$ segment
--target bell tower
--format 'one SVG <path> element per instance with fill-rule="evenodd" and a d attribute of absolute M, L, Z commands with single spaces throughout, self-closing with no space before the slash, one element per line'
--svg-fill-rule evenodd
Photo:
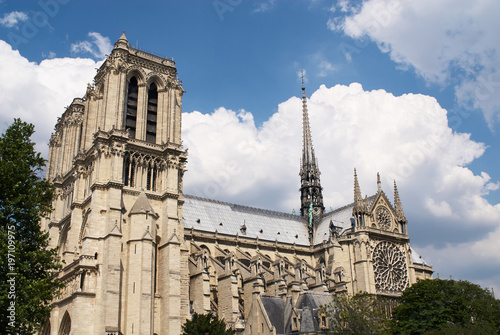
<path fill-rule="evenodd" d="M 92 85 L 88 86 L 85 96 L 74 100 L 59 119 L 51 138 L 47 178 L 54 183 L 57 197 L 54 201 L 55 210 L 43 226 L 50 232 L 52 247 L 58 246 L 61 259 L 67 264 L 57 276 L 68 284 L 66 289 L 54 305 L 50 320 L 51 329 L 60 329 L 61 315 L 69 315 L 71 334 L 181 334 L 181 324 L 189 315 L 187 252 L 183 247 L 184 229 L 181 221 L 183 200 L 182 182 L 187 156 L 181 141 L 182 83 L 178 80 L 175 62 L 170 58 L 163 58 L 132 47 L 123 33 L 111 53 L 98 70 Z"/>

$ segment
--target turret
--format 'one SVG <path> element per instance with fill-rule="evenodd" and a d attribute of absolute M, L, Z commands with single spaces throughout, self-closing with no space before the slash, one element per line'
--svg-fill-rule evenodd
<path fill-rule="evenodd" d="M 356 228 L 360 228 L 365 226 L 365 220 L 364 215 L 368 214 L 368 210 L 367 206 L 366 201 L 364 201 L 362 197 L 358 180 L 357 176 L 356 169 L 354 169 L 354 198 L 353 215 L 356 220 Z"/>

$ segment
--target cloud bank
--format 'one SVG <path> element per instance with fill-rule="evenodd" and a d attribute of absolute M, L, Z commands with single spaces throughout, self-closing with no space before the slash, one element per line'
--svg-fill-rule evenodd
<path fill-rule="evenodd" d="M 349 1 L 341 1 L 332 9 L 334 13 L 328 24 L 330 29 L 343 31 L 347 35 L 355 39 L 368 39 L 376 43 L 381 51 L 388 53 L 392 59 L 403 68 L 410 68 L 425 79 L 428 83 L 454 87 L 458 103 L 468 108 L 481 110 L 490 127 L 500 120 L 500 102 L 497 97 L 500 89 L 500 52 L 497 33 L 500 29 L 500 22 L 497 18 L 497 14 L 500 10 L 500 2 L 493 0 L 476 1 L 456 0 L 429 1 L 393 0 L 369 0 L 353 6 Z M 347 54 L 348 59 L 353 55 Z"/>
<path fill-rule="evenodd" d="M 9 44 L 0 39 L 0 93 L 1 106 L 0 113 L 0 129 L 2 133 L 12 122 L 13 118 L 20 118 L 24 121 L 35 124 L 35 132 L 34 139 L 37 144 L 37 150 L 43 153 L 46 158 L 48 151 L 48 141 L 57 119 L 64 111 L 64 107 L 69 105 L 74 97 L 82 97 L 85 92 L 88 83 L 92 82 L 96 69 L 100 64 L 90 59 L 72 58 L 56 58 L 44 60 L 38 64 L 29 61 L 20 55 L 17 50 L 13 50 Z"/>
<path fill-rule="evenodd" d="M 361 189 L 364 194 L 370 195 L 376 193 L 376 173 L 381 172 L 382 186 L 389 198 L 393 198 L 393 181 L 396 180 L 407 216 L 412 243 L 435 268 L 442 275 L 465 278 L 484 285 L 499 287 L 500 270 L 488 270 L 500 266 L 500 253 L 494 253 L 500 232 L 500 205 L 492 206 L 482 196 L 499 187 L 498 183 L 492 182 L 486 171 L 477 176 L 466 166 L 483 154 L 486 148 L 483 144 L 472 141 L 468 134 L 454 133 L 448 126 L 447 112 L 430 96 L 408 94 L 397 97 L 383 90 L 365 91 L 360 84 L 354 83 L 348 86 L 321 87 L 312 94 L 308 102 L 313 140 L 322 173 L 321 177 L 326 208 L 335 208 L 353 202 L 353 167 L 357 168 Z M 260 127 L 255 126 L 252 115 L 244 110 L 232 111 L 221 107 L 209 115 L 194 111 L 183 115 L 183 143 L 189 148 L 188 169 L 185 179 L 185 191 L 196 195 L 290 212 L 299 208 L 299 165 L 301 149 L 301 99 L 293 97 L 279 105 L 278 111 Z M 470 271 L 471 267 L 491 273 L 482 277 L 481 271 Z"/>

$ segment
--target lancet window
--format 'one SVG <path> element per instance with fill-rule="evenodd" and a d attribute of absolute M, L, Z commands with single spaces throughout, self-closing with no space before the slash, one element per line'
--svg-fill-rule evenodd
<path fill-rule="evenodd" d="M 160 178 L 165 171 L 164 164 L 161 159 L 152 156 L 132 153 L 127 153 L 124 158 L 124 165 L 123 180 L 124 186 L 141 188 L 152 191 L 160 191 Z"/>
<path fill-rule="evenodd" d="M 158 94 L 156 83 L 152 83 L 149 88 L 148 93 L 147 117 L 146 128 L 146 141 L 152 143 L 156 143 L 157 114 Z"/>
<path fill-rule="evenodd" d="M 137 108 L 138 102 L 138 83 L 136 78 L 132 77 L 130 80 L 128 89 L 127 98 L 127 108 L 126 113 L 125 128 L 129 131 L 131 139 L 136 137 L 136 134 Z"/>

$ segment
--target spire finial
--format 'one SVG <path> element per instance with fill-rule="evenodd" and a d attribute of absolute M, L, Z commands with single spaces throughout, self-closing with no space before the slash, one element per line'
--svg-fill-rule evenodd
<path fill-rule="evenodd" d="M 407 223 L 407 220 L 404 214 L 404 213 L 402 205 L 395 180 L 394 181 L 394 204 L 397 220 L 400 222 Z"/>
<path fill-rule="evenodd" d="M 123 31 L 121 37 L 120 35 L 119 41 L 121 41 L 128 42 L 127 37 L 126 39 L 125 31 Z"/>
<path fill-rule="evenodd" d="M 377 183 L 378 191 L 381 191 L 382 190 L 381 187 L 380 173 L 378 171 L 377 173 Z"/>
<path fill-rule="evenodd" d="M 359 183 L 358 181 L 356 168 L 354 168 L 354 205 L 353 212 L 355 213 L 364 213 L 366 205 L 361 194 Z"/>
<path fill-rule="evenodd" d="M 114 47 L 117 48 L 127 49 L 129 44 L 127 39 L 125 35 L 125 31 L 124 30 L 122 34 L 115 44 Z"/>

